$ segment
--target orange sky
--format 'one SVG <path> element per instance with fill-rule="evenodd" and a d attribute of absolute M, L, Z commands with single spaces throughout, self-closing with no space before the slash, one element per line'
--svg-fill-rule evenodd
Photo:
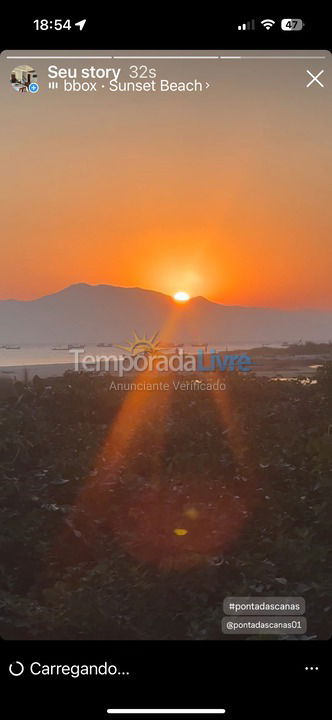
<path fill-rule="evenodd" d="M 306 61 L 218 63 L 153 62 L 162 78 L 207 80 L 212 85 L 205 94 L 143 95 L 46 93 L 48 61 L 34 61 L 42 89 L 37 96 L 15 93 L 7 81 L 13 62 L 3 60 L 1 72 L 2 111 L 1 152 L 2 163 L 0 296 L 27 299 L 56 291 L 74 282 L 102 283 L 149 288 L 171 294 L 180 289 L 227 304 L 332 308 L 331 268 L 332 264 L 330 181 L 331 173 L 331 91 L 305 88 Z M 98 65 L 118 66 L 120 62 L 106 61 Z M 309 66 L 318 69 L 317 60 Z"/>

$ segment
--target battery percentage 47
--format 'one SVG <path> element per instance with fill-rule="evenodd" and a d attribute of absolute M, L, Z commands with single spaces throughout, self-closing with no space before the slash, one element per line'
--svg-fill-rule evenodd
<path fill-rule="evenodd" d="M 304 24 L 302 20 L 303 19 L 296 19 L 286 18 L 281 20 L 281 26 L 282 30 L 287 31 L 297 31 L 302 30 Z"/>

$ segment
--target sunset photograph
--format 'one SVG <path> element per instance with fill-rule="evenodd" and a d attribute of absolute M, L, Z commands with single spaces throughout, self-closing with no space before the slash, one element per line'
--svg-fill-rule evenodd
<path fill-rule="evenodd" d="M 54 66 L 96 74 L 96 64 L 126 81 L 133 76 L 134 52 L 121 59 L 85 59 L 70 51 L 65 61 L 38 50 L 24 62 L 1 56 L 2 144 L 0 303 L 0 402 L 1 584 L 3 600 L 0 621 L 0 637 L 11 640 L 233 640 L 222 623 L 224 599 L 233 596 L 303 598 L 307 609 L 297 628 L 267 635 L 272 640 L 324 640 L 331 636 L 332 557 L 330 543 L 332 448 L 332 325 L 331 96 L 306 85 L 306 68 L 319 62 L 271 58 L 261 63 L 256 52 L 241 62 L 207 59 L 145 55 L 146 72 L 175 84 L 172 92 L 108 92 L 101 72 L 97 92 L 68 92 L 65 85 L 53 90 Z M 198 91 L 175 92 L 180 83 L 194 84 Z M 257 631 L 242 635 L 248 641 L 264 639 Z M 33 82 L 39 92 L 21 91 Z"/>

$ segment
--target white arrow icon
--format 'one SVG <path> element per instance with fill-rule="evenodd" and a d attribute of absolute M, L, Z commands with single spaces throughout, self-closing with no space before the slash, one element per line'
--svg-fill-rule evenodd
<path fill-rule="evenodd" d="M 86 22 L 86 19 L 84 19 L 75 23 L 75 26 L 78 26 L 82 32 L 84 26 Z"/>

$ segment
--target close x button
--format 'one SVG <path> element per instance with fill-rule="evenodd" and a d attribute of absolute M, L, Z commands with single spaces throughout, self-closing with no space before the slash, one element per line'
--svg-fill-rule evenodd
<path fill-rule="evenodd" d="M 314 84 L 317 83 L 320 87 L 324 88 L 324 84 L 319 79 L 325 71 L 323 69 L 319 71 L 316 75 L 308 69 L 306 70 L 307 74 L 311 77 L 311 80 L 307 83 L 306 87 L 308 88 Z"/>

